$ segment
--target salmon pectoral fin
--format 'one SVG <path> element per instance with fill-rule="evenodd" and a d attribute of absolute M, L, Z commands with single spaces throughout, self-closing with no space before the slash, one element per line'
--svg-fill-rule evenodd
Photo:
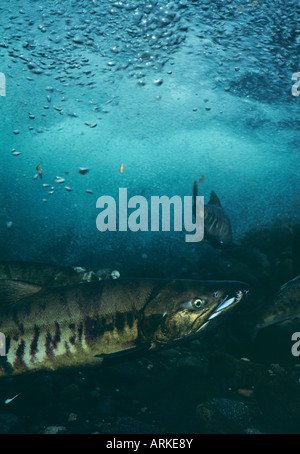
<path fill-rule="evenodd" d="M 4 279 L 0 281 L 0 308 L 7 307 L 11 305 L 16 303 L 22 299 L 32 295 L 40 291 L 43 287 L 33 284 L 22 281 Z"/>

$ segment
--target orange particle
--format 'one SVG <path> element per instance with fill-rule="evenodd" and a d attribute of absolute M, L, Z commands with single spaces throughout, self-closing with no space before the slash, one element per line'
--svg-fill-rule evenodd
<path fill-rule="evenodd" d="M 124 169 L 123 164 L 121 164 L 120 171 L 120 173 L 123 173 L 123 167 Z"/>
<path fill-rule="evenodd" d="M 253 395 L 253 391 L 254 393 L 253 389 L 238 389 L 237 392 L 241 395 L 245 397 L 252 397 Z"/>

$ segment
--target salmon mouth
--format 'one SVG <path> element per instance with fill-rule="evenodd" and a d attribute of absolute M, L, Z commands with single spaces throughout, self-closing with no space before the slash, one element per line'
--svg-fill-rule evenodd
<path fill-rule="evenodd" d="M 246 291 L 244 291 L 238 290 L 235 295 L 230 297 L 227 294 L 225 297 L 217 307 L 212 314 L 208 319 L 209 320 L 213 319 L 221 313 L 226 309 L 233 305 L 235 305 L 240 302 L 246 293 Z"/>

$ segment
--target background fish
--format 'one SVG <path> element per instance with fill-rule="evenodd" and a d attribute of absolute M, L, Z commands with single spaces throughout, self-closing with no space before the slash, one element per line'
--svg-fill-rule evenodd
<path fill-rule="evenodd" d="M 22 281 L 48 287 L 74 284 L 82 282 L 99 280 L 97 275 L 92 271 L 81 267 L 67 267 L 30 262 L 14 261 L 2 261 L 0 264 L 0 280 L 6 279 L 11 280 Z"/>
<path fill-rule="evenodd" d="M 204 238 L 209 241 L 214 245 L 220 247 L 224 247 L 229 246 L 232 242 L 232 231 L 230 219 L 224 210 L 221 204 L 219 199 L 214 191 L 211 191 L 210 199 L 208 203 L 204 208 Z M 193 199 L 194 201 L 193 206 L 194 212 L 194 216 L 196 216 L 196 197 L 198 194 L 198 185 L 196 181 L 194 181 L 193 190 Z"/>
<path fill-rule="evenodd" d="M 247 292 L 247 284 L 234 281 L 151 280 L 109 280 L 92 283 L 44 289 L 38 286 L 28 285 L 28 290 L 32 295 L 14 304 L 1 302 L 0 311 L 0 331 L 6 335 L 7 356 L 0 360 L 0 375 L 43 369 L 57 369 L 62 367 L 94 364 L 103 356 L 129 352 L 139 349 L 146 349 L 169 345 L 180 340 L 192 337 L 212 323 L 222 314 L 227 312 L 240 302 Z M 13 286 L 24 288 L 19 293 L 24 293 L 25 282 L 12 281 Z M 0 294 L 11 281 L 3 280 L 0 283 Z"/>
<path fill-rule="evenodd" d="M 262 314 L 259 321 L 256 326 L 257 330 L 273 325 L 279 325 L 282 327 L 290 328 L 294 325 L 300 327 L 300 275 L 281 286 L 275 297 L 274 302 L 266 308 L 266 309 Z"/>

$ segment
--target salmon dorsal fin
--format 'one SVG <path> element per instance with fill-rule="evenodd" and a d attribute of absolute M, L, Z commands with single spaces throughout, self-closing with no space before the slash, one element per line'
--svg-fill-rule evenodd
<path fill-rule="evenodd" d="M 210 195 L 210 199 L 209 200 L 208 205 L 213 205 L 217 206 L 222 207 L 221 203 L 218 197 L 214 191 L 212 190 Z"/>
<path fill-rule="evenodd" d="M 7 307 L 17 302 L 22 299 L 32 295 L 40 291 L 43 287 L 37 285 L 22 281 L 4 279 L 0 281 L 0 308 Z"/>

